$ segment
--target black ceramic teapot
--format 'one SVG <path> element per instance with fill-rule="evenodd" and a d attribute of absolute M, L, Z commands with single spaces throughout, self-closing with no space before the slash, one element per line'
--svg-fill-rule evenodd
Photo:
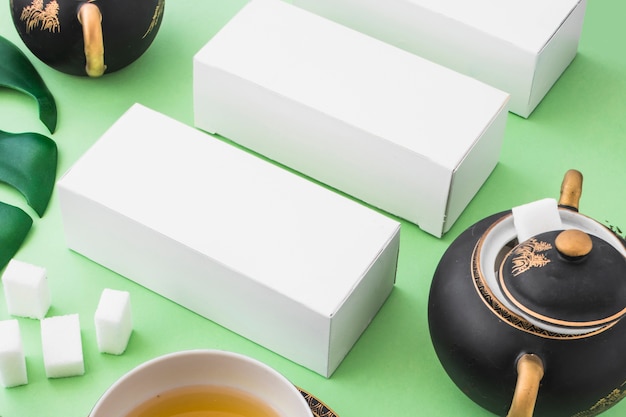
<path fill-rule="evenodd" d="M 164 9 L 164 0 L 10 0 L 13 22 L 20 36 L 31 52 L 45 63 L 58 70 L 73 75 L 85 75 L 96 77 L 121 69 L 139 58 L 153 42 L 161 23 Z"/>
<path fill-rule="evenodd" d="M 563 181 L 558 211 L 564 230 L 549 231 L 518 242 L 512 211 L 495 214 L 478 222 L 460 235 L 445 252 L 435 272 L 429 296 L 428 311 L 429 328 L 434 348 L 444 369 L 459 388 L 476 403 L 496 414 L 509 416 L 582 417 L 594 416 L 608 409 L 626 396 L 626 241 L 598 222 L 577 212 L 582 188 L 582 174 L 573 170 L 567 172 Z"/>

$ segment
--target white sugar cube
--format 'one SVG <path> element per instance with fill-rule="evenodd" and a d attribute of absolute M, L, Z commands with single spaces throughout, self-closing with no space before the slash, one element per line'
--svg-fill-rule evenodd
<path fill-rule="evenodd" d="M 122 354 L 126 349 L 132 330 L 132 319 L 130 301 L 130 293 L 123 291 L 108 289 L 104 289 L 101 295 L 100 300 L 95 315 L 95 324 L 98 347 L 100 352 L 118 355 Z"/>
<path fill-rule="evenodd" d="M 547 198 L 512 208 L 514 224 L 517 234 L 519 242 L 523 242 L 532 237 L 545 232 L 563 229 L 562 221 L 559 214 L 558 204 L 556 200 L 552 198 Z"/>
<path fill-rule="evenodd" d="M 47 314 L 51 303 L 50 293 L 46 276 L 46 269 L 42 267 L 37 266 L 24 262 L 12 259 L 7 265 L 2 277 L 6 301 L 9 314 L 14 316 L 41 319 Z"/>
<path fill-rule="evenodd" d="M 0 384 L 6 387 L 11 387 L 28 384 L 25 358 L 18 321 L 14 319 L 8 320 L 0 321 Z"/>
<path fill-rule="evenodd" d="M 48 378 L 56 378 L 80 375 L 84 374 L 84 366 L 79 318 L 78 314 L 69 314 L 71 315 L 58 316 L 46 318 L 41 321 L 41 337 L 45 371 Z"/>

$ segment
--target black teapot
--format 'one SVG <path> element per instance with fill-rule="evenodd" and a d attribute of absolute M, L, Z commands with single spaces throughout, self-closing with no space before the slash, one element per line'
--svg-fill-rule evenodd
<path fill-rule="evenodd" d="M 152 43 L 160 27 L 164 9 L 164 0 L 10 0 L 13 22 L 21 38 L 32 53 L 46 64 L 60 71 L 74 75 L 87 75 L 93 77 L 116 71 L 130 64 L 140 57 Z"/>
<path fill-rule="evenodd" d="M 576 170 L 566 172 L 557 211 L 564 229 L 546 231 L 519 242 L 511 210 L 496 214 L 479 221 L 460 235 L 445 252 L 435 272 L 429 295 L 428 320 L 433 346 L 444 369 L 460 390 L 476 403 L 495 414 L 508 416 L 583 417 L 594 416 L 608 409 L 626 396 L 626 244 L 625 240 L 603 225 L 577 211 L 582 188 L 582 175 Z"/>

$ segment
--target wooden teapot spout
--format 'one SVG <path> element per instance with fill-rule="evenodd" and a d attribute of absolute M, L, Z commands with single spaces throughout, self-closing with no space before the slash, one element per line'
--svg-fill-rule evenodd
<path fill-rule="evenodd" d="M 542 360 L 536 355 L 532 354 L 525 354 L 518 359 L 517 366 L 518 377 L 511 406 L 507 417 L 532 417 L 538 393 L 540 382 L 544 374 L 544 369 Z"/>
<path fill-rule="evenodd" d="M 559 206 L 565 208 L 578 212 L 580 199 L 582 192 L 583 176 L 579 171 L 571 169 L 565 173 L 563 180 L 560 193 Z"/>
<path fill-rule="evenodd" d="M 86 72 L 89 77 L 99 77 L 103 75 L 106 69 L 104 61 L 104 46 L 101 21 L 102 21 L 102 16 L 98 6 L 91 2 L 86 2 L 79 8 L 78 15 L 78 19 L 83 28 L 84 49 L 86 60 Z"/>

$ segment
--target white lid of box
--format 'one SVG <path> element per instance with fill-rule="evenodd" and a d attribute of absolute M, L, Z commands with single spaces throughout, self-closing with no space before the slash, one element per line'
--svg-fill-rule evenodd
<path fill-rule="evenodd" d="M 547 41 L 551 39 L 556 28 L 560 27 L 581 0 L 471 0 L 406 0 L 412 3 L 474 27 L 484 32 L 492 34 L 530 51 L 540 51 Z"/>
<path fill-rule="evenodd" d="M 331 316 L 384 248 L 386 243 L 398 232 L 399 223 L 358 203 L 199 131 L 144 107 L 136 104 L 107 131 L 75 164 L 60 181 L 61 186 L 160 233 L 248 277 L 326 316 Z"/>
<path fill-rule="evenodd" d="M 246 5 L 236 16 L 236 24 L 228 24 L 194 56 L 196 60 L 257 85 L 276 94 L 307 105 L 322 113 L 369 133 L 386 139 L 395 146 L 406 149 L 451 171 L 457 167 L 494 117 L 494 103 L 506 104 L 508 94 L 431 62 L 281 1 L 273 0 L 254 0 Z M 315 83 L 308 83 L 305 74 L 313 74 L 327 83 L 327 88 L 320 90 Z M 378 65 L 379 62 L 393 62 L 392 72 L 389 65 Z M 338 94 L 330 96 L 326 92 L 331 90 Z M 387 111 L 392 102 L 394 111 Z M 419 140 L 421 134 L 429 140 Z"/>

